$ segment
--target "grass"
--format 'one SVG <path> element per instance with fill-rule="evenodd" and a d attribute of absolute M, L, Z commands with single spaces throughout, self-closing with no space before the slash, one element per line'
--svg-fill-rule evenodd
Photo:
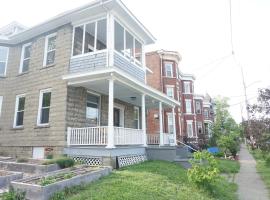
<path fill-rule="evenodd" d="M 257 172 L 258 172 L 265 183 L 267 188 L 269 192 L 270 195 L 270 166 L 266 164 L 266 162 L 260 150 L 252 150 L 250 151 L 256 160 L 257 162 L 256 169 L 257 167 Z"/>
<path fill-rule="evenodd" d="M 238 161 L 231 160 L 219 159 L 218 160 L 218 167 L 221 173 L 234 173 L 234 174 L 239 172 L 240 168 L 240 165 Z"/>
<path fill-rule="evenodd" d="M 233 200 L 237 199 L 236 193 L 237 187 L 235 184 L 229 183 L 223 178 L 221 178 L 214 184 L 209 187 L 211 188 L 200 188 L 188 182 L 186 171 L 179 165 L 173 163 L 162 161 L 148 161 L 141 164 L 131 166 L 115 171 L 110 175 L 99 180 L 91 184 L 81 187 L 68 189 L 55 195 L 54 200 L 66 199 L 67 200 L 124 200 L 162 200 L 166 199 L 173 200 L 212 200 L 216 199 L 223 200 Z"/>

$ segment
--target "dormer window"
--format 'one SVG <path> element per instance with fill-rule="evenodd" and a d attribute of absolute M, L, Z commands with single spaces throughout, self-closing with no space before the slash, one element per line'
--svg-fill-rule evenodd
<path fill-rule="evenodd" d="M 88 23 L 78 26 L 74 28 L 73 43 L 73 56 L 84 54 L 97 51 L 106 49 L 107 47 L 107 21 L 106 19 L 103 19 Z"/>
<path fill-rule="evenodd" d="M 141 65 L 142 57 L 142 43 L 137 39 L 127 30 L 121 25 L 116 21 L 114 23 L 114 47 L 116 51 L 123 55 L 132 62 Z"/>

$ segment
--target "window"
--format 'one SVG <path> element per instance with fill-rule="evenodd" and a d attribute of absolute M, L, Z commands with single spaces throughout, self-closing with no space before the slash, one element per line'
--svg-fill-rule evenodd
<path fill-rule="evenodd" d="M 93 52 L 100 50 L 106 49 L 107 47 L 107 21 L 106 19 L 102 19 L 97 21 L 78 26 L 74 28 L 73 41 L 73 51 L 72 55 L 74 56 L 88 53 Z"/>
<path fill-rule="evenodd" d="M 200 134 L 202 134 L 203 127 L 202 126 L 202 122 L 197 122 L 198 132 Z"/>
<path fill-rule="evenodd" d="M 86 118 L 88 119 L 91 126 L 97 126 L 99 123 L 99 113 L 100 97 L 91 93 L 87 93 L 86 111 Z"/>
<path fill-rule="evenodd" d="M 172 64 L 173 63 L 165 63 L 165 73 L 166 77 L 173 77 Z"/>
<path fill-rule="evenodd" d="M 17 95 L 16 98 L 15 109 L 14 122 L 13 127 L 19 127 L 23 126 L 24 117 L 25 103 L 25 95 Z"/>
<path fill-rule="evenodd" d="M 138 107 L 134 107 L 134 125 L 135 129 L 139 129 L 139 108 Z"/>
<path fill-rule="evenodd" d="M 37 124 L 40 125 L 45 125 L 49 124 L 49 117 L 51 101 L 51 89 L 45 89 L 47 90 L 42 90 L 40 91 L 39 104 L 38 117 Z"/>
<path fill-rule="evenodd" d="M 7 47 L 1 47 L 0 45 L 0 76 L 6 76 L 6 69 L 7 65 L 8 57 L 9 48 Z"/>
<path fill-rule="evenodd" d="M 191 100 L 185 100 L 186 112 L 186 113 L 190 113 L 188 114 L 192 113 Z"/>
<path fill-rule="evenodd" d="M 29 43 L 22 46 L 21 58 L 21 61 L 20 66 L 19 73 L 27 72 L 29 69 L 30 58 L 31 50 L 31 43 Z"/>
<path fill-rule="evenodd" d="M 126 57 L 131 61 L 140 65 L 142 60 L 142 43 L 137 39 L 127 30 L 121 25 L 116 21 L 115 20 L 114 27 L 114 46 L 115 50 Z"/>
<path fill-rule="evenodd" d="M 47 36 L 45 40 L 45 44 L 44 59 L 43 66 L 53 65 L 55 61 L 56 44 L 56 33 L 54 33 L 52 34 Z"/>
<path fill-rule="evenodd" d="M 190 82 L 184 82 L 184 92 L 187 93 L 191 93 Z"/>
<path fill-rule="evenodd" d="M 0 96 L 0 116 L 1 118 L 2 105 L 3 100 L 3 96 Z"/>
<path fill-rule="evenodd" d="M 168 122 L 167 120 L 168 124 L 168 132 L 169 134 L 173 134 L 174 132 L 173 117 L 172 113 L 168 113 L 167 118 Z"/>
<path fill-rule="evenodd" d="M 193 121 L 187 121 L 187 131 L 188 137 L 193 137 Z"/>
<path fill-rule="evenodd" d="M 172 86 L 166 86 L 166 90 L 168 98 L 169 97 L 174 98 L 174 87 Z"/>
<path fill-rule="evenodd" d="M 208 118 L 208 110 L 205 109 L 204 112 L 204 117 L 207 118 Z"/>
<path fill-rule="evenodd" d="M 201 103 L 198 101 L 196 101 L 196 112 L 197 114 L 201 114 Z"/>

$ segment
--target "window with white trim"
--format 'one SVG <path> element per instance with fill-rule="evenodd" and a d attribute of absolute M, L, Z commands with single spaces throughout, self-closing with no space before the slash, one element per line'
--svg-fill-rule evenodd
<path fill-rule="evenodd" d="M 6 76 L 6 71 L 8 59 L 9 48 L 7 47 L 0 46 L 0 76 Z"/>
<path fill-rule="evenodd" d="M 173 118 L 173 114 L 172 113 L 168 113 L 167 116 L 168 131 L 168 133 L 173 134 L 174 132 Z"/>
<path fill-rule="evenodd" d="M 191 91 L 190 82 L 184 82 L 184 93 L 188 93 L 187 94 L 191 93 Z"/>
<path fill-rule="evenodd" d="M 191 100 L 190 99 L 186 99 L 185 101 L 186 113 L 192 114 L 190 113 L 192 113 L 192 109 Z"/>
<path fill-rule="evenodd" d="M 45 125 L 49 124 L 49 117 L 51 102 L 51 89 L 40 90 L 39 102 L 39 106 L 38 115 L 37 124 L 40 125 Z"/>
<path fill-rule="evenodd" d="M 196 101 L 196 112 L 197 114 L 201 114 L 201 103 L 198 101 Z"/>
<path fill-rule="evenodd" d="M 28 71 L 29 69 L 30 60 L 31 48 L 31 43 L 27 43 L 29 44 L 24 44 L 22 47 L 21 55 L 21 59 L 19 73 L 23 73 Z"/>
<path fill-rule="evenodd" d="M 171 63 L 165 63 L 164 67 L 165 65 L 165 73 L 166 77 L 173 77 L 173 64 Z"/>
<path fill-rule="evenodd" d="M 135 63 L 139 65 L 141 65 L 142 57 L 142 43 L 136 38 L 118 22 L 116 21 L 114 21 L 114 49 L 118 52 L 123 55 L 127 58 L 131 60 L 130 61 Z"/>
<path fill-rule="evenodd" d="M 22 127 L 23 125 L 24 119 L 25 103 L 25 96 L 24 94 L 22 95 L 17 95 L 16 98 L 15 109 L 14 122 L 13 127 Z"/>
<path fill-rule="evenodd" d="M 187 133 L 188 137 L 193 137 L 193 121 L 187 121 Z"/>
<path fill-rule="evenodd" d="M 55 33 L 51 34 L 47 36 L 46 36 L 45 40 L 45 44 L 44 57 L 43 66 L 47 66 L 52 65 L 55 63 L 55 59 L 56 45 L 56 39 L 57 35 L 58 34 Z"/>
<path fill-rule="evenodd" d="M 174 87 L 172 86 L 166 86 L 166 92 L 168 97 L 174 98 Z"/>
<path fill-rule="evenodd" d="M 203 129 L 202 124 L 202 122 L 197 122 L 198 133 L 201 134 L 202 134 Z"/>
<path fill-rule="evenodd" d="M 139 108 L 138 107 L 134 107 L 134 127 L 135 129 L 139 129 L 140 128 L 140 124 L 139 119 L 140 121 L 139 112 Z"/>
<path fill-rule="evenodd" d="M 0 118 L 1 116 L 2 108 L 3 96 L 0 96 Z"/>
<path fill-rule="evenodd" d="M 82 25 L 74 27 L 73 42 L 73 51 L 72 55 L 74 56 L 88 53 L 106 49 L 107 47 L 107 20 L 105 19 L 101 19 L 88 23 L 86 23 Z"/>
<path fill-rule="evenodd" d="M 97 126 L 99 123 L 100 104 L 100 96 L 96 95 L 93 94 L 88 92 L 87 94 L 86 109 L 86 117 L 88 120 L 91 126 Z"/>
<path fill-rule="evenodd" d="M 204 117 L 207 118 L 209 117 L 209 113 L 207 109 L 204 109 Z"/>

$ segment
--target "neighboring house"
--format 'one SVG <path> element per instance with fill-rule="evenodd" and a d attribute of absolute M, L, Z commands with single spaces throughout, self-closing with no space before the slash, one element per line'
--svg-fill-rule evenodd
<path fill-rule="evenodd" d="M 181 57 L 179 53 L 174 51 L 157 50 L 155 51 L 146 53 L 146 65 L 152 72 L 147 74 L 147 84 L 164 93 L 169 97 L 173 98 L 181 104 L 173 109 L 164 109 L 161 114 L 158 109 L 152 109 L 148 110 L 147 121 L 147 132 L 149 133 L 148 138 L 151 144 L 160 144 L 161 138 L 159 133 L 163 131 L 166 141 L 166 136 L 172 139 L 172 132 L 173 120 L 175 123 L 175 127 L 177 140 L 181 142 L 197 144 L 202 147 L 207 141 L 205 134 L 205 122 L 212 123 L 213 121 L 213 117 L 205 119 L 204 116 L 204 96 L 194 94 L 194 85 L 195 77 L 191 74 L 186 74 L 182 73 L 179 67 L 179 62 L 181 61 Z M 210 125 L 207 126 L 210 131 Z M 160 124 L 162 120 L 164 123 Z"/>
<path fill-rule="evenodd" d="M 159 113 L 171 110 L 173 116 L 179 114 L 179 110 L 175 111 L 180 105 L 176 92 L 174 99 L 146 84 L 146 74 L 151 72 L 145 65 L 145 46 L 155 42 L 155 38 L 119 0 L 98 0 L 87 5 L 58 15 L 50 20 L 28 29 L 15 23 L 0 32 L 0 152 L 8 155 L 38 158 L 43 158 L 50 154 L 60 154 L 64 153 L 82 159 L 87 159 L 87 162 L 102 162 L 106 164 L 115 165 L 115 156 L 140 156 L 145 154 L 145 146 L 147 145 L 146 118 L 147 109 L 159 109 Z M 173 136 L 170 140 L 170 144 L 176 144 L 176 130 L 174 120 L 172 120 L 170 130 Z M 160 117 L 160 127 L 163 127 L 163 121 Z M 164 131 L 157 131 L 162 136 Z"/>
<path fill-rule="evenodd" d="M 204 124 L 204 128 L 205 134 L 209 139 L 211 136 L 211 130 L 214 120 L 215 116 L 214 109 L 214 105 L 215 105 L 213 100 L 208 93 L 204 96 L 203 103 L 203 110 Z"/>

